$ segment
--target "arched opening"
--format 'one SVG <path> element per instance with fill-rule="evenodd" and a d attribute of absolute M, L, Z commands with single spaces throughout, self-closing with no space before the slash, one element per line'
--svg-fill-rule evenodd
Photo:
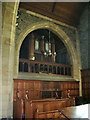
<path fill-rule="evenodd" d="M 67 49 L 62 41 L 58 36 L 48 29 L 38 29 L 29 33 L 25 38 L 22 44 L 20 49 L 19 60 L 20 60 L 19 64 L 19 72 L 28 72 L 39 73 L 48 73 L 62 75 L 71 75 L 71 71 L 68 69 L 71 67 L 72 63 L 70 61 L 70 57 L 68 53 Z M 62 67 L 60 69 L 61 73 L 59 72 L 58 71 L 58 67 Z M 48 69 L 47 70 L 44 68 L 45 66 L 46 63 Z M 29 66 L 30 63 L 33 67 L 33 68 Z M 31 71 L 28 70 L 30 69 Z M 22 66 L 21 64 L 22 62 Z M 36 66 L 37 64 L 37 68 Z M 22 68 L 22 71 L 21 70 Z"/>
<path fill-rule="evenodd" d="M 77 80 L 79 80 L 80 76 L 79 61 L 78 55 L 74 46 L 71 40 L 67 34 L 58 26 L 50 22 L 39 22 L 35 23 L 31 25 L 24 29 L 20 35 L 19 36 L 16 43 L 16 53 L 15 68 L 16 68 L 15 71 L 15 78 L 17 78 L 18 74 L 18 70 L 19 58 L 20 48 L 22 44 L 22 43 L 27 35 L 32 32 L 38 29 L 47 29 L 51 31 L 61 39 L 61 40 L 64 44 L 67 49 L 67 51 L 70 57 L 70 63 L 72 64 L 72 69 L 70 68 L 69 70 L 73 71 L 72 72 L 72 77 Z"/>

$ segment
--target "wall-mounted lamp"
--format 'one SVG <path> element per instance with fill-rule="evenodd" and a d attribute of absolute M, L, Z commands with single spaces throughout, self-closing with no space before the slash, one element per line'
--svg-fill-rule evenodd
<path fill-rule="evenodd" d="M 18 23 L 16 23 L 16 26 L 18 26 Z"/>

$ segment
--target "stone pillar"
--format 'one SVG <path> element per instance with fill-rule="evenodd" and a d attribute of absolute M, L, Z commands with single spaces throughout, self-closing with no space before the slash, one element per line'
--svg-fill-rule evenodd
<path fill-rule="evenodd" d="M 13 116 L 13 77 L 14 71 L 13 73 L 14 67 L 14 57 L 15 41 L 15 31 L 16 25 L 15 27 L 16 21 L 16 16 L 18 8 L 19 3 L 17 2 L 6 2 L 4 3 L 3 1 L 2 6 L 4 11 L 2 12 L 4 13 L 3 16 L 3 21 L 2 38 L 2 94 L 1 92 L 2 96 L 2 117 L 0 113 L 0 118 L 12 118 Z"/>
<path fill-rule="evenodd" d="M 80 80 L 79 87 L 79 95 L 82 96 L 82 85 L 81 74 L 81 70 L 80 72 L 81 68 L 81 64 L 80 53 L 80 44 L 79 33 L 77 29 L 76 32 L 76 48 L 79 62 L 78 65 L 79 63 L 79 72 L 78 70 L 79 78 L 79 82 Z"/>
<path fill-rule="evenodd" d="M 33 33 L 32 32 L 29 42 L 29 54 L 28 58 L 29 56 L 29 60 L 35 60 L 34 53 L 34 45 L 35 37 Z"/>
<path fill-rule="evenodd" d="M 2 36 L 1 32 L 2 32 L 0 28 L 0 57 L 1 58 L 0 61 L 0 118 L 2 115 L 2 40 L 1 42 L 2 37 L 1 36 Z M 0 2 L 0 27 L 1 29 L 2 27 L 2 2 Z"/>

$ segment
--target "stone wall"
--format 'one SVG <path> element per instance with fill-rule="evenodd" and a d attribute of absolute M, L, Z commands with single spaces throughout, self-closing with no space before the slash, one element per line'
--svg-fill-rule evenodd
<path fill-rule="evenodd" d="M 18 37 L 23 30 L 28 26 L 31 24 L 38 22 L 51 22 L 47 20 L 39 17 L 37 17 L 28 13 L 24 10 L 19 10 L 18 14 L 19 18 L 17 20 L 18 25 L 16 31 L 16 42 L 18 38 Z M 69 36 L 73 43 L 75 48 L 76 48 L 76 30 L 74 29 L 72 29 L 68 27 L 58 24 L 54 23 L 57 25 Z M 51 23 L 53 23 L 52 21 Z"/>
<path fill-rule="evenodd" d="M 81 69 L 86 69 L 90 68 L 90 3 L 88 3 L 88 4 L 83 12 L 83 13 L 80 19 L 80 25 L 78 27 L 79 34 L 80 44 L 80 50 L 81 64 Z"/>
<path fill-rule="evenodd" d="M 2 100 L 1 99 L 0 103 L 2 102 L 2 108 L 3 108 L 0 114 L 0 117 L 7 118 L 12 118 L 13 116 L 13 84 L 14 72 L 13 70 L 15 69 L 14 62 L 16 55 L 14 54 L 15 52 L 15 42 L 17 41 L 18 37 L 23 30 L 28 26 L 33 23 L 46 21 L 48 21 L 41 18 L 39 18 L 29 14 L 25 14 L 25 12 L 22 12 L 21 17 L 18 19 L 19 25 L 16 30 L 16 39 L 15 36 L 15 31 L 16 25 L 15 27 L 16 20 L 16 16 L 18 8 L 18 3 L 10 2 L 12 3 L 7 2 L 9 3 L 2 3 L 4 4 L 3 19 L 3 35 L 2 40 L 3 38 L 2 49 L 3 53 L 2 54 L 2 77 L 3 77 L 0 83 L 2 82 L 2 90 L 0 94 L 2 95 Z M 73 30 L 69 28 L 65 27 L 61 25 L 60 26 L 58 26 L 64 30 L 66 34 L 68 34 L 71 39 L 72 39 L 74 47 L 76 46 L 76 39 L 75 30 Z M 78 72 L 77 67 L 78 69 L 78 63 L 75 67 L 75 71 Z M 65 36 L 66 40 L 66 42 L 69 42 L 70 39 Z M 71 49 L 74 51 L 76 51 L 73 48 Z M 75 60 L 75 64 L 77 63 Z M 70 44 L 71 46 L 73 45 L 71 44 Z M 74 57 L 76 55 L 75 53 Z M 77 58 L 76 56 L 75 58 Z M 63 35 L 64 37 L 64 34 Z"/>

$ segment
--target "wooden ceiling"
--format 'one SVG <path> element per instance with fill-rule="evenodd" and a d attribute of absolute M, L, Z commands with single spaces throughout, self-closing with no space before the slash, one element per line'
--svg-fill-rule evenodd
<path fill-rule="evenodd" d="M 85 5 L 88 3 L 82 2 L 21 2 L 19 6 L 19 8 L 21 8 L 32 11 L 36 13 L 39 13 L 40 14 L 56 20 L 67 24 L 72 26 L 77 27 L 79 25 L 80 17 L 85 7 Z"/>

